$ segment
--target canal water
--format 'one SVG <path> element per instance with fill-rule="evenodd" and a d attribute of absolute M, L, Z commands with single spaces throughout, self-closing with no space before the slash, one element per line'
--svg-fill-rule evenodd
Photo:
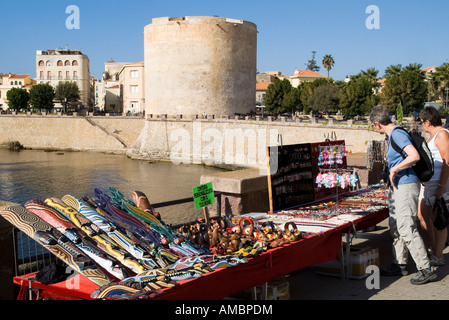
<path fill-rule="evenodd" d="M 37 199 L 44 200 L 50 197 L 60 198 L 67 194 L 77 197 L 94 194 L 94 189 L 98 188 L 107 191 L 109 187 L 113 187 L 132 200 L 132 191 L 140 191 L 146 194 L 151 203 L 156 203 L 183 198 L 192 197 L 192 188 L 200 184 L 201 175 L 219 172 L 223 169 L 196 165 L 176 165 L 169 162 L 153 162 L 142 160 L 133 160 L 124 155 L 115 155 L 93 152 L 69 152 L 63 151 L 49 152 L 38 150 L 31 150 L 13 151 L 0 149 L 0 199 L 21 204 L 31 199 Z M 157 208 L 166 224 L 176 224 L 193 220 L 202 215 L 202 210 L 195 210 L 193 202 L 174 206 Z"/>

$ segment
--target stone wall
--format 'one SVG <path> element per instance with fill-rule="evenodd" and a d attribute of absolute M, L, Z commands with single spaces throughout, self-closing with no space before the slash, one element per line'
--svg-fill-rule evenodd
<path fill-rule="evenodd" d="M 350 124 L 342 125 L 325 125 L 310 123 L 284 122 L 222 119 L 179 119 L 157 118 L 146 118 L 145 126 L 133 147 L 127 151 L 129 155 L 137 157 L 171 160 L 176 163 L 193 164 L 203 164 L 234 168 L 235 167 L 266 168 L 267 163 L 266 146 L 274 146 L 280 143 L 285 145 L 303 143 L 320 142 L 333 135 L 339 140 L 345 140 L 347 148 L 353 153 L 366 153 L 368 142 L 372 140 L 381 140 L 385 137 L 364 126 L 357 127 Z"/>
<path fill-rule="evenodd" d="M 159 160 L 167 160 L 177 163 L 213 165 L 234 168 L 234 167 L 267 168 L 266 148 L 281 143 L 285 145 L 323 141 L 333 133 L 338 140 L 345 140 L 348 148 L 352 153 L 366 153 L 367 143 L 372 140 L 380 140 L 385 137 L 364 126 L 338 125 L 326 125 L 311 123 L 272 121 L 239 120 L 227 118 L 187 119 L 180 116 L 176 118 L 151 118 L 117 117 L 102 117 L 15 115 L 17 116 L 3 115 L 0 118 L 0 144 L 18 140 L 25 148 L 40 149 L 63 149 L 86 151 L 98 151 L 120 153 L 126 153 L 132 157 Z"/>
<path fill-rule="evenodd" d="M 6 143 L 13 141 L 19 141 L 25 148 L 38 149 L 48 149 L 90 151 L 98 151 L 120 153 L 125 153 L 126 149 L 134 143 L 142 130 L 145 121 L 141 118 L 119 117 L 88 117 L 66 116 L 10 115 L 4 115 L 0 117 L 0 145 Z"/>

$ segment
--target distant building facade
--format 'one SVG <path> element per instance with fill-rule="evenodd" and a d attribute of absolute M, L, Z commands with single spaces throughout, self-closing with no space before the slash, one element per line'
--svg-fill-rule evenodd
<path fill-rule="evenodd" d="M 10 89 L 15 87 L 22 88 L 29 90 L 34 82 L 31 78 L 31 75 L 22 75 L 13 73 L 9 73 L 2 76 L 0 80 L 0 109 L 6 110 L 8 108 L 7 93 Z"/>
<path fill-rule="evenodd" d="M 90 95 L 91 91 L 90 70 L 90 64 L 88 56 L 84 54 L 79 50 L 59 49 L 43 51 L 40 50 L 36 51 L 36 81 L 38 84 L 47 83 L 55 87 L 61 82 L 68 81 L 72 81 L 77 83 L 80 91 L 80 100 L 85 107 L 89 107 L 91 103 L 91 99 Z"/>
<path fill-rule="evenodd" d="M 309 82 L 322 78 L 327 78 L 327 76 L 325 76 L 316 72 L 309 70 L 295 70 L 294 74 L 289 77 L 291 84 L 293 87 L 297 87 L 303 82 Z"/>
<path fill-rule="evenodd" d="M 133 114 L 142 113 L 145 107 L 144 66 L 144 62 L 124 64 L 118 75 L 120 84 L 121 95 L 123 106 L 123 112 L 126 114 Z"/>

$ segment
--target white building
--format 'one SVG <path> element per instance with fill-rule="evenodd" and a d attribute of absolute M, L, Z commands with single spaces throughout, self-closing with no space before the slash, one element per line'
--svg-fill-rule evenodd
<path fill-rule="evenodd" d="M 59 49 L 43 51 L 40 50 L 36 51 L 36 81 L 38 84 L 47 83 L 55 87 L 61 82 L 66 81 L 73 81 L 77 83 L 80 90 L 80 101 L 87 107 L 91 104 L 90 95 L 90 77 L 89 58 L 79 50 Z"/>
<path fill-rule="evenodd" d="M 5 110 L 8 108 L 7 93 L 10 89 L 15 87 L 20 88 L 24 88 L 28 90 L 30 89 L 33 83 L 30 75 L 22 75 L 13 73 L 9 73 L 4 75 L 0 81 L 0 110 Z"/>
<path fill-rule="evenodd" d="M 118 75 L 119 81 L 120 83 L 121 95 L 123 106 L 123 112 L 126 114 L 132 114 L 143 113 L 145 105 L 144 78 L 144 62 L 138 62 L 134 63 L 124 64 Z"/>

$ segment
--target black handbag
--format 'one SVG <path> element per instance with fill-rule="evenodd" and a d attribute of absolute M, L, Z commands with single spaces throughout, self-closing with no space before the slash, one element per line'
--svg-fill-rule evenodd
<path fill-rule="evenodd" d="M 447 207 L 446 202 L 442 196 L 440 199 L 435 199 L 435 202 L 433 206 L 433 209 L 436 214 L 436 217 L 433 224 L 438 230 L 442 230 L 448 226 L 449 224 L 449 212 Z"/>

